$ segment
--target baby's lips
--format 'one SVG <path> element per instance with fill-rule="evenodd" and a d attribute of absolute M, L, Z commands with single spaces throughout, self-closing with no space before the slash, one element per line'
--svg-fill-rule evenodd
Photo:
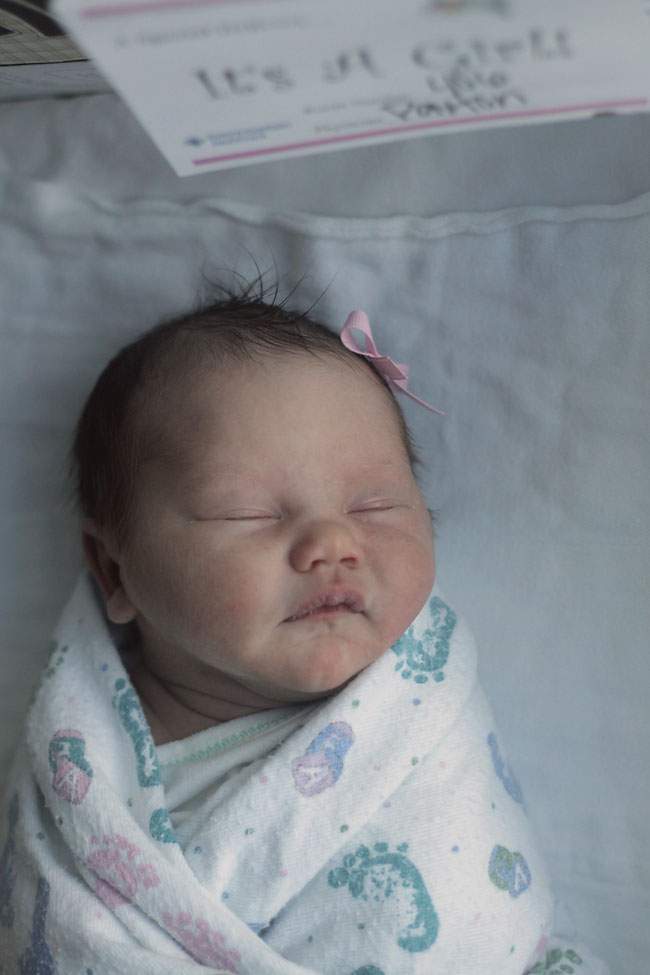
<path fill-rule="evenodd" d="M 319 591 L 306 601 L 291 615 L 285 621 L 292 621 L 308 614 L 324 606 L 333 606 L 344 605 L 352 612 L 359 613 L 365 609 L 365 601 L 363 596 L 355 589 L 347 587 L 338 587 L 332 586 Z"/>

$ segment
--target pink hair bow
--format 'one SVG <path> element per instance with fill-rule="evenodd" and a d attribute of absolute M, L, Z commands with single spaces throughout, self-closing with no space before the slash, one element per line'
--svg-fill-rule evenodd
<path fill-rule="evenodd" d="M 340 335 L 341 342 L 351 351 L 366 357 L 385 380 L 392 391 L 404 393 L 431 411 L 445 416 L 444 412 L 431 406 L 410 392 L 407 387 L 408 379 L 408 366 L 404 364 L 398 364 L 388 357 L 379 355 L 373 340 L 368 317 L 364 311 L 356 310 L 348 316 Z M 357 329 L 364 334 L 365 350 L 360 347 L 350 333 L 353 329 Z"/>

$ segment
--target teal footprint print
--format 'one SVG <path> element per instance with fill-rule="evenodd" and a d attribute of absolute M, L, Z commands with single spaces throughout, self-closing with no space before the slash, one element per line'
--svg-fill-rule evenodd
<path fill-rule="evenodd" d="M 48 660 L 45 669 L 45 677 L 49 678 L 53 677 L 57 669 L 65 661 L 65 655 L 69 649 L 69 645 L 60 646 L 56 640 L 52 639 L 49 644 L 48 649 Z"/>
<path fill-rule="evenodd" d="M 397 943 L 400 948 L 412 953 L 425 951 L 432 946 L 436 939 L 439 927 L 438 918 L 422 877 L 414 864 L 406 855 L 408 844 L 402 843 L 392 853 L 387 843 L 375 843 L 372 852 L 367 846 L 360 846 L 355 852 L 344 857 L 343 866 L 329 870 L 328 884 L 334 888 L 347 886 L 352 897 L 367 901 L 371 898 L 377 902 L 395 897 L 399 904 L 404 924 L 398 934 Z"/>
<path fill-rule="evenodd" d="M 370 965 L 365 965 L 351 973 L 351 975 L 385 975 L 384 971 L 372 964 L 368 964 Z"/>
<path fill-rule="evenodd" d="M 115 689 L 118 693 L 113 697 L 113 706 L 117 708 L 122 725 L 132 740 L 135 752 L 137 765 L 137 777 L 140 786 L 144 788 L 160 785 L 161 781 L 153 740 L 138 697 L 136 691 L 121 678 L 115 682 Z"/>
<path fill-rule="evenodd" d="M 401 672 L 401 677 L 406 680 L 411 679 L 418 684 L 425 684 L 431 679 L 435 682 L 441 682 L 445 676 L 442 669 L 448 660 L 450 638 L 457 621 L 456 614 L 437 596 L 428 601 L 431 615 L 431 628 L 427 628 L 421 638 L 416 638 L 413 625 L 393 646 L 392 651 L 399 657 L 394 670 Z"/>
<path fill-rule="evenodd" d="M 177 842 L 172 824 L 167 809 L 163 808 L 159 808 L 150 816 L 149 829 L 150 835 L 155 839 L 163 843 L 175 843 Z"/>
<path fill-rule="evenodd" d="M 572 975 L 575 971 L 577 967 L 582 965 L 583 961 L 579 954 L 573 949 L 563 950 L 556 948 L 548 951 L 544 961 L 540 961 L 525 973 L 525 975 L 566 975 Z"/>

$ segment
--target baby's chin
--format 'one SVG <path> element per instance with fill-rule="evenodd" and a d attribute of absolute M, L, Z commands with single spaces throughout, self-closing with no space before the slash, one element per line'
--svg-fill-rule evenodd
<path fill-rule="evenodd" d="M 345 687 L 362 670 L 358 670 L 342 677 L 338 675 L 302 675 L 293 679 L 288 679 L 281 685 L 273 684 L 262 679 L 258 680 L 252 677 L 240 678 L 238 682 L 246 689 L 273 704 L 286 705 L 305 703 L 332 696 Z"/>
<path fill-rule="evenodd" d="M 372 660 L 365 659 L 357 664 L 341 666 L 341 662 L 330 659 L 323 662 L 317 660 L 301 661 L 301 666 L 285 670 L 278 682 L 270 681 L 249 676 L 240 679 L 240 683 L 250 691 L 279 705 L 305 703 L 332 696 L 341 690 L 360 673 L 373 663 L 384 651 L 378 650 Z"/>
<path fill-rule="evenodd" d="M 355 661 L 337 659 L 336 655 L 325 656 L 324 660 L 317 659 L 310 661 L 312 666 L 304 667 L 291 683 L 295 689 L 294 693 L 299 694 L 305 699 L 313 699 L 319 697 L 332 696 L 349 684 L 354 678 L 364 671 L 386 652 L 387 647 L 379 646 L 375 648 L 365 648 L 363 653 L 357 655 Z"/>

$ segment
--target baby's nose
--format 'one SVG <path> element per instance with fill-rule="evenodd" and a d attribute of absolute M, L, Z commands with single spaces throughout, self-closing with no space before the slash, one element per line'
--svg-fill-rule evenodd
<path fill-rule="evenodd" d="M 361 554 L 359 546 L 346 526 L 334 520 L 323 520 L 316 522 L 311 522 L 300 531 L 291 549 L 290 556 L 291 565 L 297 571 L 304 572 L 309 571 L 320 564 L 333 565 L 344 563 L 350 567 L 354 567 L 360 562 Z"/>

